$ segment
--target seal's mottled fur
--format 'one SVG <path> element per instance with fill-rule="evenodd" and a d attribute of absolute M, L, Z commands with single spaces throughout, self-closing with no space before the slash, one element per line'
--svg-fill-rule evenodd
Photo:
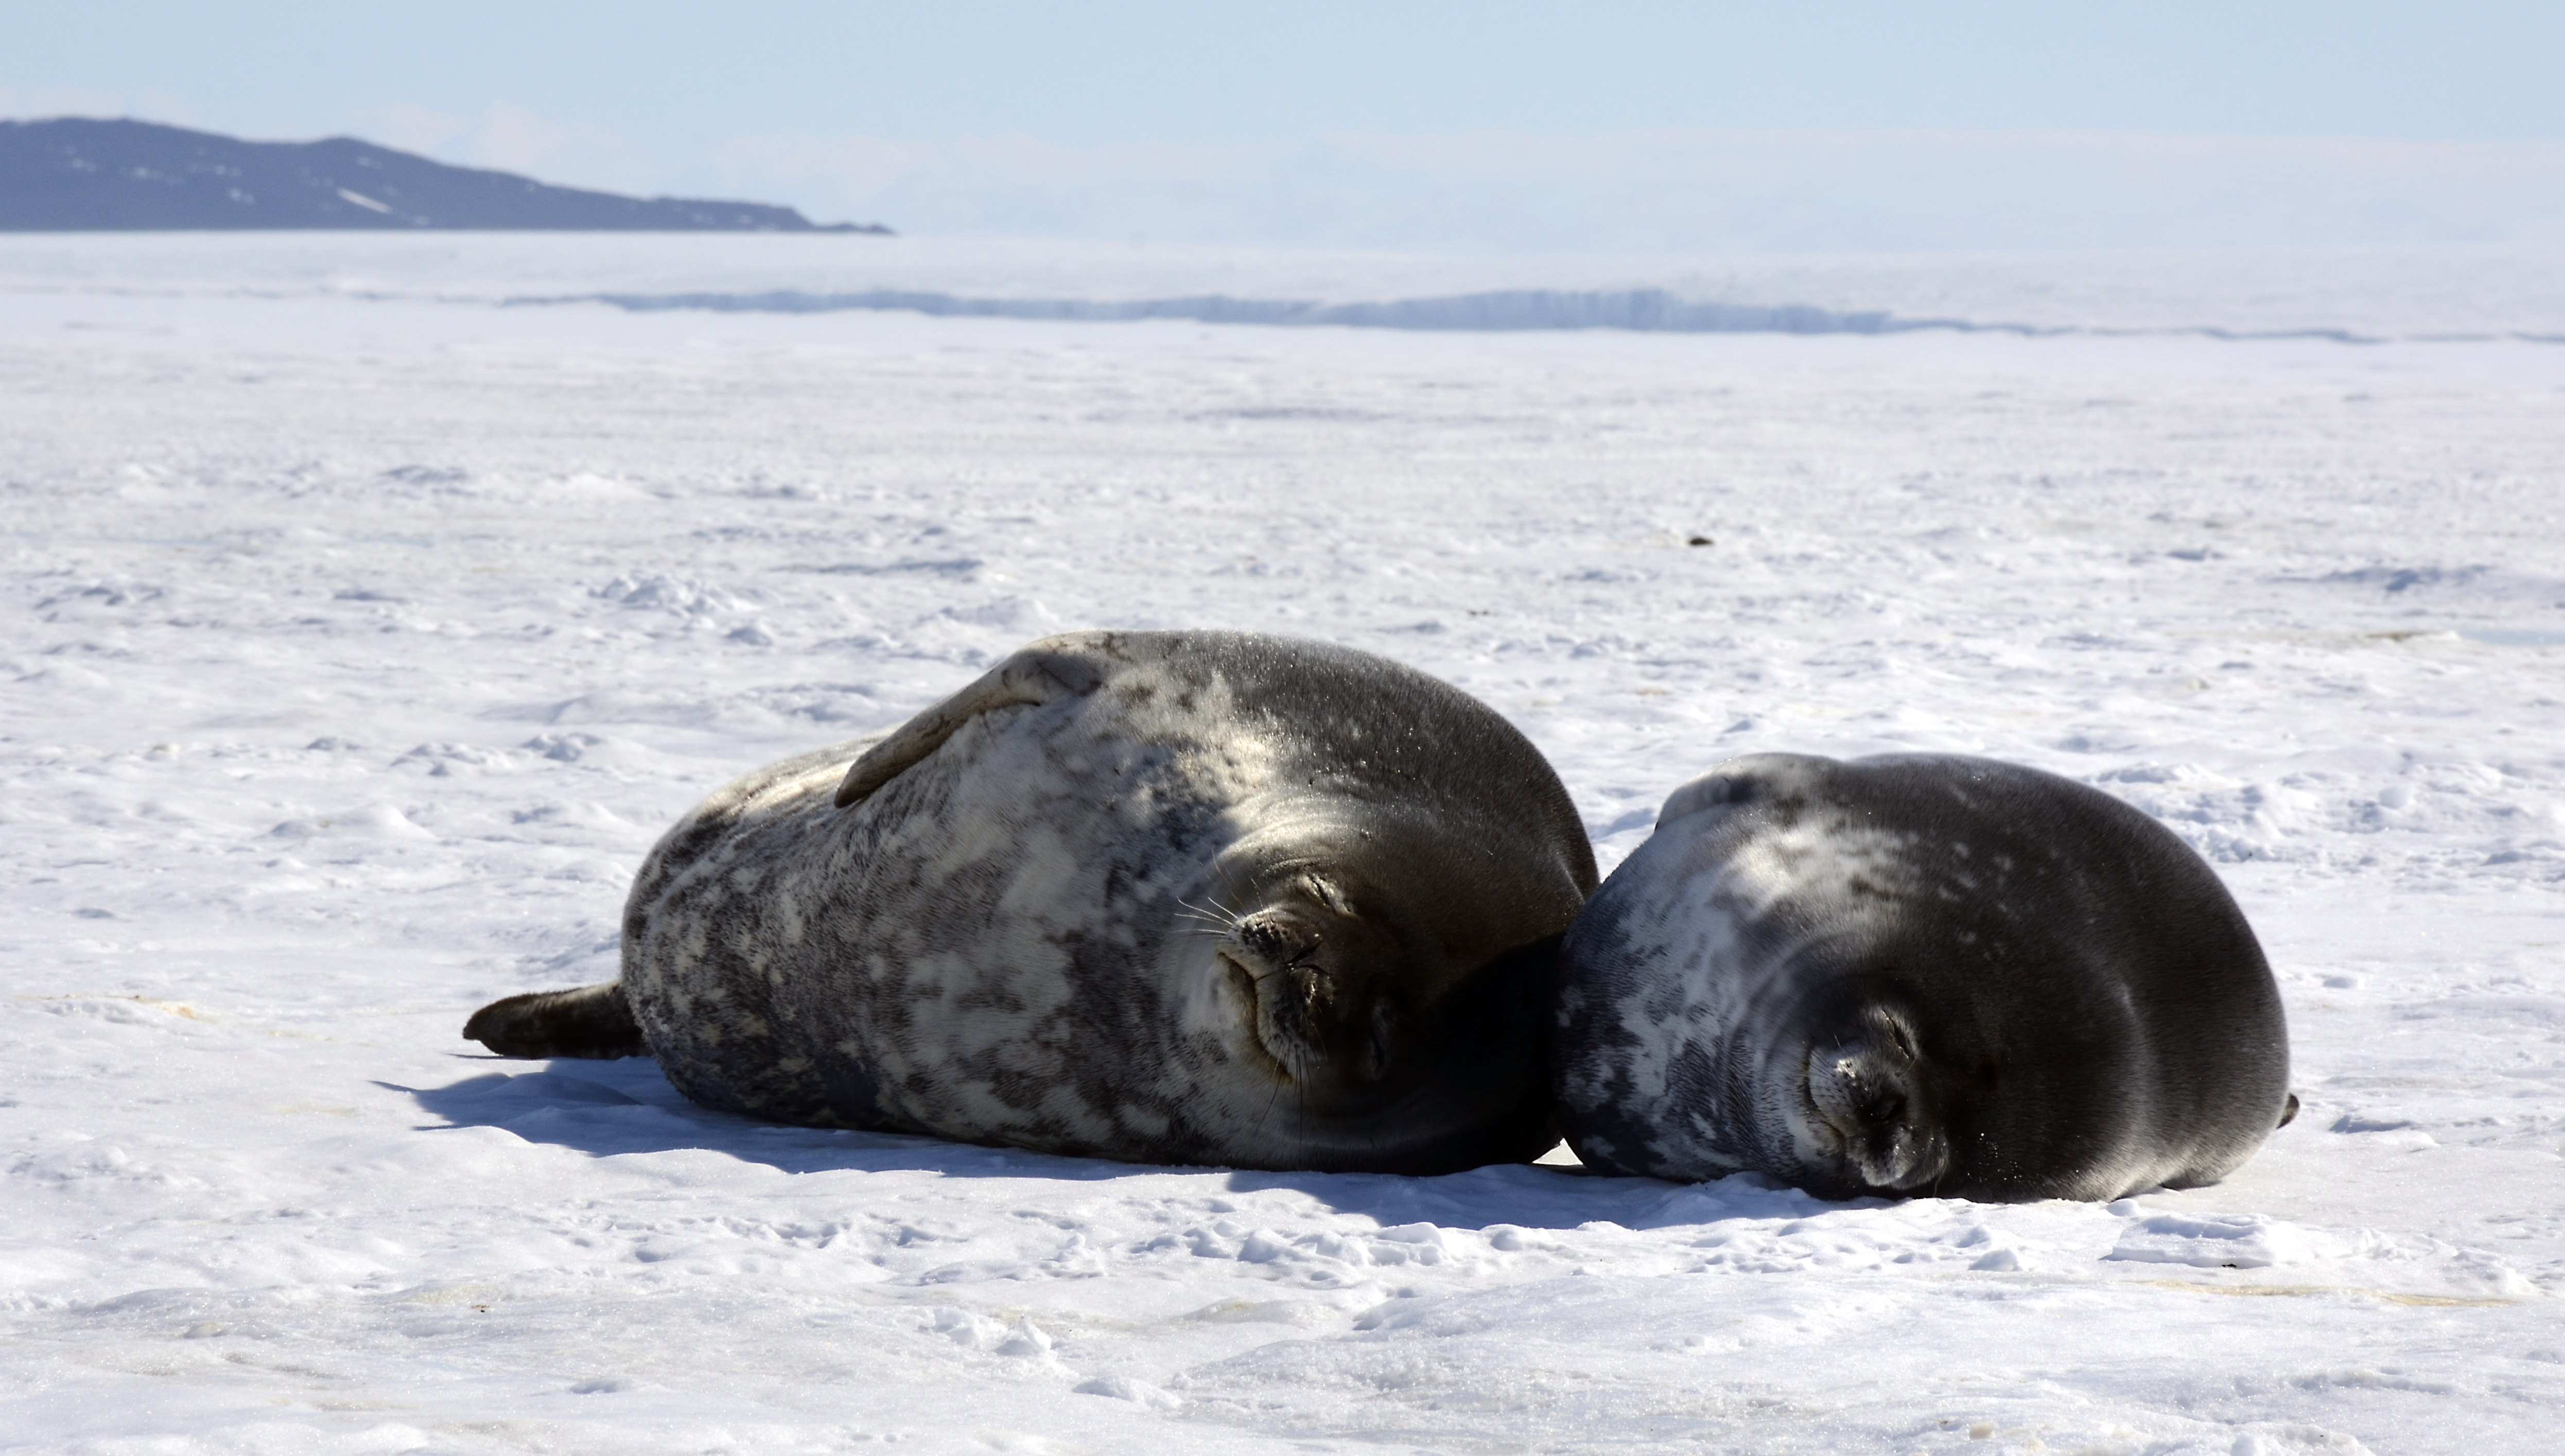
<path fill-rule="evenodd" d="M 667 834 L 638 874 L 626 909 L 621 982 L 486 1007 L 466 1033 L 513 1055 L 619 1055 L 614 1005 L 690 1098 L 761 1116 L 1124 1158 L 1264 1167 L 1434 1171 L 1537 1154 L 1551 1134 L 1540 1043 L 1552 949 L 1595 879 L 1583 829 L 1553 773 L 1516 729 L 1465 693 L 1415 671 L 1343 647 L 1236 632 L 1083 632 L 1038 641 L 887 737 L 807 755 L 737 781 Z"/>
<path fill-rule="evenodd" d="M 1562 954 L 1557 1085 L 1568 1138 L 1589 1166 L 1684 1180 L 1751 1169 L 1825 1193 L 1939 1194 L 1986 1199 L 2105 1198 L 2153 1186 L 2213 1182 L 2243 1161 L 2290 1111 L 2286 1034 L 2275 984 L 2250 928 L 2210 867 L 2160 824 L 2101 792 L 2039 771 L 1968 757 L 1892 756 L 1847 762 L 1769 753 L 1729 761 L 1668 799 L 1653 836 L 1618 868 L 1575 922 Z"/>

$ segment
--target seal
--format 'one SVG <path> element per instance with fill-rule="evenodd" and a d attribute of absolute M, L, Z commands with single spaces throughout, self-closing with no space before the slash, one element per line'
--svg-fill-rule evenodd
<path fill-rule="evenodd" d="M 1651 837 L 1613 873 L 1572 925 L 1560 956 L 1556 1059 L 1560 1114 L 1572 1149 L 1597 1170 L 1698 1181 L 1749 1169 L 1830 1197 L 1934 1195 L 1996 1201 L 2111 1198 L 2154 1186 L 2191 1186 L 2220 1179 L 2294 1113 L 2283 1013 L 2272 976 L 2247 921 L 2208 865 L 2160 824 L 2100 791 L 2033 769 L 1964 756 L 1887 756 L 1853 761 L 1770 753 L 1729 760 L 1670 796 Z"/>
<path fill-rule="evenodd" d="M 689 1098 L 754 1116 L 1149 1162 L 1429 1173 L 1535 1156 L 1554 1140 L 1543 1048 L 1556 944 L 1597 878 L 1580 818 L 1540 753 L 1490 707 L 1427 674 L 1342 646 L 1248 633 L 1088 631 L 1036 641 L 890 734 L 805 755 L 730 784 L 676 824 L 646 859 L 626 902 L 619 982 L 502 1000 L 476 1014 L 464 1034 L 510 1056 L 652 1055 Z"/>

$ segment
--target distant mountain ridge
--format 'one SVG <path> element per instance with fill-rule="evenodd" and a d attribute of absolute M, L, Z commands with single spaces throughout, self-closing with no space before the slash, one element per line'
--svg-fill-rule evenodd
<path fill-rule="evenodd" d="M 345 136 L 309 142 L 259 142 L 144 121 L 68 119 L 0 122 L 0 231 L 343 229 L 373 230 L 750 231 L 890 234 L 882 225 L 815 224 L 794 208 L 737 201 L 634 197 L 552 185 L 502 171 L 458 167 Z"/>

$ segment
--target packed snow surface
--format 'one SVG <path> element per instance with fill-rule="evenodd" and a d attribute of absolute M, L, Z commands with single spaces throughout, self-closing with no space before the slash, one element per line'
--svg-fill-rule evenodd
<path fill-rule="evenodd" d="M 2481 1452 L 2549 1449 L 2565 1406 L 2565 348 L 2414 336 L 2537 332 L 2552 301 L 2418 266 L 2401 294 L 2369 257 L 2300 260 L 2300 293 L 2361 300 L 2403 343 L 2115 337 L 1478 334 L 497 306 L 533 293 L 851 286 L 698 240 L 50 239 L 0 241 L 0 488 L 8 505 L 0 755 L 6 1020 L 0 1020 L 0 1449 L 104 1451 L 1138 1451 Z M 1827 1203 L 1745 1176 L 1691 1188 L 1536 1164 L 1418 1179 L 1142 1167 L 755 1123 L 690 1107 L 647 1063 L 502 1063 L 457 1035 L 486 999 L 610 977 L 624 882 L 662 826 L 734 773 L 908 716 L 1029 637 L 1082 625 L 1244 627 L 1325 637 L 1414 663 L 1488 699 L 1552 756 L 1610 867 L 1684 779 L 1746 751 L 1988 753 L 2091 782 L 2157 816 L 2213 861 L 2258 926 L 2289 1005 L 2303 1114 L 2223 1185 L 2100 1204 Z M 2235 325 L 2250 300 L 2193 257 L 2080 264 L 2165 323 Z M 1040 280 L 1042 297 L 1155 296 L 1094 260 Z M 951 264 L 854 284 L 1001 295 L 1006 280 Z M 1936 312 L 1880 263 L 1864 297 L 1759 300 Z M 1224 264 L 1272 297 L 1302 296 L 1271 257 Z"/>

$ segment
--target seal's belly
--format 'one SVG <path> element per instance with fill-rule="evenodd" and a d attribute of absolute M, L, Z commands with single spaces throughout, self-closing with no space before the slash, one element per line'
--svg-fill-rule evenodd
<path fill-rule="evenodd" d="M 841 811 L 830 800 L 849 754 L 831 749 L 746 779 L 708 801 L 667 837 L 637 879 L 625 933 L 625 982 L 637 1019 L 668 1077 L 692 1099 L 758 1116 L 1123 1157 L 1184 1159 L 1208 1152 L 1211 1140 L 1189 1114 L 1229 1055 L 1188 1007 L 1181 911 L 1232 838 L 1233 771 L 1183 744 L 1096 738 L 1030 706 L 988 714 L 865 802 Z"/>

